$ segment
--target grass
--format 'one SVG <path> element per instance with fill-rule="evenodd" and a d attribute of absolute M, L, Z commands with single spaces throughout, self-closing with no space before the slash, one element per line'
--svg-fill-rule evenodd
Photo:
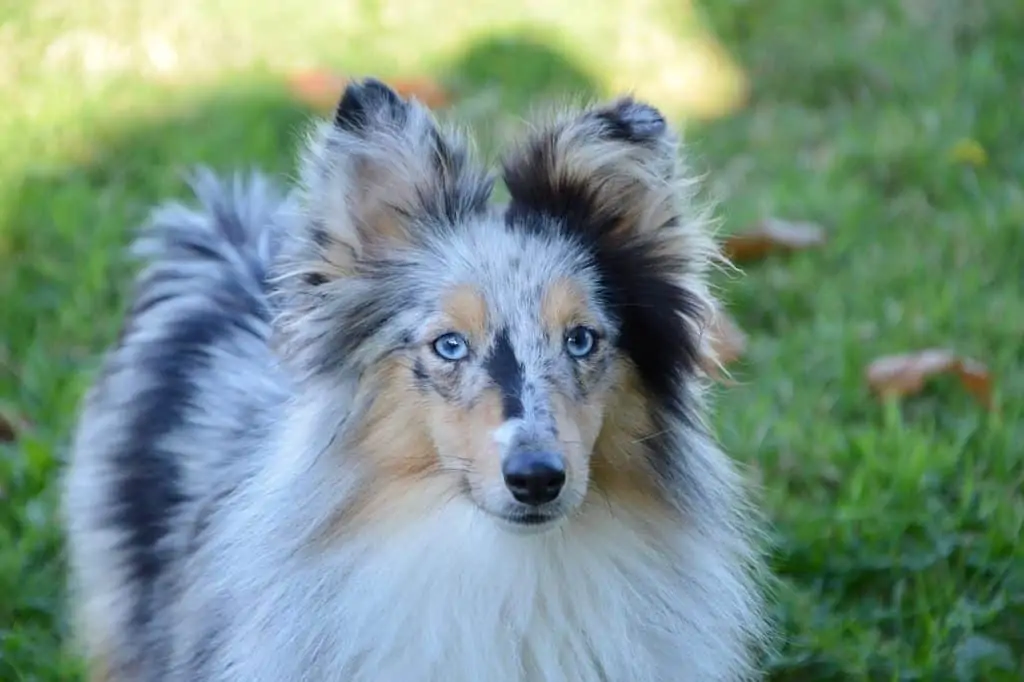
<path fill-rule="evenodd" d="M 766 215 L 815 220 L 830 232 L 826 248 L 748 266 L 743 276 L 717 282 L 750 338 L 749 354 L 732 370 L 740 385 L 721 389 L 716 421 L 724 444 L 758 477 L 774 532 L 773 564 L 781 577 L 776 609 L 787 636 L 771 665 L 771 680 L 1019 680 L 1024 672 L 1024 371 L 1024 51 L 1024 10 L 1016 0 L 925 2 L 918 0 L 833 0 L 829 2 L 718 0 L 700 6 L 699 18 L 747 75 L 749 102 L 730 116 L 687 123 L 692 158 L 719 197 L 725 233 Z M 311 2 L 284 13 L 269 2 L 39 1 L 0 5 L 0 392 L 0 410 L 24 422 L 14 441 L 0 444 L 0 680 L 79 680 L 78 664 L 66 645 L 61 534 L 55 515 L 56 481 L 77 402 L 95 370 L 97 354 L 116 334 L 129 268 L 119 248 L 152 201 L 185 193 L 178 173 L 195 162 L 222 169 L 251 164 L 290 174 L 297 131 L 309 113 L 281 88 L 276 72 L 325 62 L 354 73 L 435 73 L 464 95 L 452 114 L 482 128 L 490 142 L 507 131 L 536 96 L 572 91 L 607 94 L 629 82 L 675 114 L 719 112 L 743 88 L 728 64 L 712 59 L 697 85 L 673 82 L 673 70 L 706 56 L 684 4 L 607 2 L 581 13 L 570 0 L 464 6 L 447 0 Z M 985 361 L 998 379 L 994 410 L 982 411 L 953 380 L 935 380 L 924 394 L 897 404 L 873 400 L 862 379 L 862 367 L 876 355 L 946 345 Z M 951 151 L 964 139 L 978 144 L 987 154 L 982 164 L 964 163 Z"/>

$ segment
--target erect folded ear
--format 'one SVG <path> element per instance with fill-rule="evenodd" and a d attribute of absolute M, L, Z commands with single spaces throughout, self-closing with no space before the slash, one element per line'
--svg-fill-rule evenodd
<path fill-rule="evenodd" d="M 676 218 L 679 196 L 678 141 L 661 112 L 648 104 L 624 97 L 609 104 L 590 108 L 572 116 L 561 116 L 542 128 L 505 159 L 503 166 L 505 181 L 515 210 L 542 214 L 571 223 L 570 228 L 601 230 L 607 236 L 620 231 L 623 238 L 635 237 L 655 230 Z"/>
<path fill-rule="evenodd" d="M 318 126 L 308 144 L 301 171 L 300 211 L 302 219 L 297 238 L 305 243 L 292 256 L 291 271 L 302 270 L 306 282 L 313 286 L 351 275 L 361 260 L 375 258 L 391 249 L 416 244 L 432 229 L 457 222 L 486 209 L 493 181 L 470 161 L 466 145 L 456 133 L 443 134 L 426 108 L 414 100 L 408 102 L 382 82 L 371 78 L 347 85 L 331 121 Z"/>
<path fill-rule="evenodd" d="M 697 183 L 687 175 L 679 156 L 679 141 L 660 112 L 651 105 L 626 97 L 573 114 L 563 115 L 537 129 L 503 163 L 503 176 L 511 197 L 505 217 L 509 227 L 535 232 L 550 232 L 574 240 L 590 252 L 606 303 L 621 327 L 617 345 L 629 356 L 651 393 L 667 405 L 679 400 L 679 378 L 693 374 L 706 350 L 703 331 L 715 306 L 704 276 L 708 265 L 719 257 L 717 249 L 706 228 L 707 211 L 696 202 Z"/>

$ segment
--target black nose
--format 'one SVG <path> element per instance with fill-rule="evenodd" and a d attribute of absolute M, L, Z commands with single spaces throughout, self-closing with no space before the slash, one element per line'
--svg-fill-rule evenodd
<path fill-rule="evenodd" d="M 503 462 L 502 471 L 506 485 L 516 500 L 524 504 L 537 505 L 553 501 L 558 497 L 566 478 L 563 460 L 558 454 L 541 451 L 523 451 L 513 453 Z"/>

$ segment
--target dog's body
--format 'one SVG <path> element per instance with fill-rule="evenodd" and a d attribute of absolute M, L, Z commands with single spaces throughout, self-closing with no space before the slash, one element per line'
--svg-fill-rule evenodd
<path fill-rule="evenodd" d="M 456 138 L 441 133 L 424 110 L 369 80 L 348 88 L 332 123 L 322 125 L 311 141 L 299 190 L 285 197 L 259 178 L 227 187 L 208 174 L 195 183 L 202 209 L 168 206 L 157 213 L 140 249 L 148 258 L 124 332 L 84 406 L 67 479 L 65 509 L 78 620 L 94 679 L 115 682 L 724 682 L 750 679 L 764 628 L 755 530 L 737 474 L 704 430 L 697 370 L 702 328 L 713 309 L 702 275 L 714 249 L 681 193 L 674 139 L 655 110 L 627 99 L 553 122 L 504 163 L 511 202 L 500 210 L 487 205 L 491 180 L 471 164 Z"/>

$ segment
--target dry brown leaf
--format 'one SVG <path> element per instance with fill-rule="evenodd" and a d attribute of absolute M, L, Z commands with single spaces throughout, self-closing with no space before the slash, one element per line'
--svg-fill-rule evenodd
<path fill-rule="evenodd" d="M 942 374 L 956 374 L 967 390 L 986 408 L 991 407 L 992 380 L 987 367 L 976 360 L 958 355 L 948 349 L 925 349 L 916 352 L 882 357 L 875 360 L 867 366 L 866 375 L 869 386 L 879 395 L 899 397 L 920 392 L 929 378 Z"/>
<path fill-rule="evenodd" d="M 805 222 L 792 222 L 774 218 L 765 218 L 750 230 L 727 237 L 723 245 L 723 250 L 730 260 L 736 262 L 753 260 L 763 258 L 771 252 L 802 250 L 822 245 L 825 240 L 824 231 L 817 225 Z"/>
<path fill-rule="evenodd" d="M 347 81 L 345 77 L 326 70 L 313 69 L 299 72 L 291 75 L 288 80 L 291 91 L 304 103 L 316 109 L 327 111 L 336 106 Z"/>
<path fill-rule="evenodd" d="M 414 77 L 412 78 L 398 78 L 388 81 L 388 84 L 404 97 L 409 98 L 414 98 L 430 108 L 440 108 L 445 107 L 452 103 L 451 94 L 439 83 L 432 79 L 424 77 Z"/>
<path fill-rule="evenodd" d="M 26 421 L 18 416 L 12 409 L 0 405 L 0 443 L 5 442 L 11 442 L 17 439 L 18 433 L 27 429 L 28 425 Z"/>
<path fill-rule="evenodd" d="M 303 102 L 317 109 L 328 111 L 335 107 L 349 79 L 343 75 L 321 69 L 313 69 L 295 73 L 289 77 L 289 85 L 293 93 Z M 451 103 L 450 94 L 436 81 L 423 77 L 408 77 L 385 81 L 397 92 L 405 98 L 415 98 L 427 106 L 433 108 L 444 107 Z"/>
<path fill-rule="evenodd" d="M 708 358 L 702 359 L 702 368 L 708 375 L 717 380 L 723 380 L 719 367 L 724 366 L 737 360 L 744 354 L 747 344 L 747 336 L 733 319 L 723 312 L 719 311 L 705 331 L 718 362 L 713 362 Z"/>

